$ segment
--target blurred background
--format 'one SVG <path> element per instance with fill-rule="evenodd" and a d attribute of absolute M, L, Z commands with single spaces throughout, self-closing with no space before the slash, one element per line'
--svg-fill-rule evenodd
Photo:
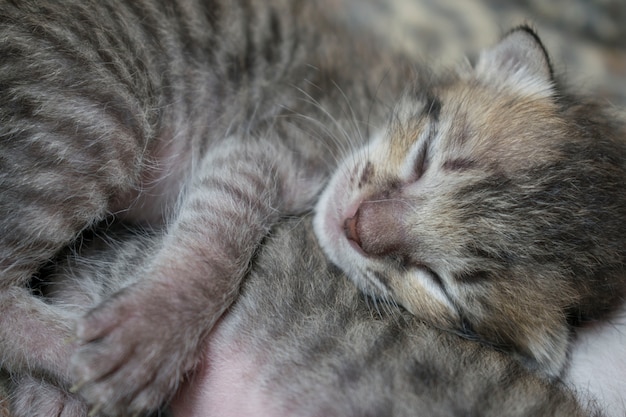
<path fill-rule="evenodd" d="M 474 56 L 480 48 L 495 42 L 510 29 L 521 24 L 528 24 L 537 30 L 551 56 L 556 73 L 564 76 L 569 85 L 606 100 L 622 112 L 626 112 L 626 0 L 384 0 L 334 0 L 351 24 L 366 25 L 389 36 L 395 46 L 413 51 L 435 65 L 451 63 L 460 59 L 465 55 Z"/>

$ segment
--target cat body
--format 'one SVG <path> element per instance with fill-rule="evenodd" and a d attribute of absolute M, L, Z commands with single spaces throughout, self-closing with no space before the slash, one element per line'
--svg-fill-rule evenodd
<path fill-rule="evenodd" d="M 45 375 L 66 393 L 69 387 L 105 416 L 153 411 L 172 395 L 183 376 L 199 363 L 210 330 L 238 295 L 240 284 L 263 240 L 279 218 L 311 209 L 326 179 L 333 175 L 316 208 L 315 230 L 327 256 L 371 296 L 400 304 L 425 322 L 513 354 L 522 364 L 548 378 L 557 378 L 565 366 L 572 323 L 608 315 L 621 299 L 624 285 L 626 198 L 620 190 L 626 181 L 624 131 L 602 109 L 566 92 L 555 83 L 546 51 L 532 30 L 520 27 L 483 53 L 473 69 L 468 64 L 447 73 L 431 74 L 406 54 L 392 54 L 384 43 L 333 22 L 332 2 L 248 1 L 141 1 L 129 3 L 110 0 L 94 2 L 4 2 L 0 7 L 0 47 L 5 58 L 0 74 L 1 236 L 0 346 L 3 368 L 13 375 Z M 75 315 L 34 295 L 28 285 L 41 266 L 102 219 L 162 228 L 164 234 L 125 287 L 86 313 L 74 327 Z"/>
<path fill-rule="evenodd" d="M 11 373 L 46 374 L 77 390 L 107 414 L 143 412 L 159 405 L 174 391 L 183 375 L 195 365 L 207 333 L 238 293 L 239 284 L 259 243 L 277 218 L 311 208 L 316 194 L 342 154 L 367 136 L 368 123 L 378 125 L 414 70 L 408 58 L 387 53 L 388 47 L 372 48 L 376 41 L 357 44 L 329 19 L 322 2 L 258 1 L 97 1 L 85 2 L 4 1 L 0 6 L 0 48 L 4 60 L 0 72 L 0 224 L 1 234 L 0 347 L 3 367 Z M 140 274 L 143 278 L 75 323 L 63 312 L 33 296 L 27 285 L 40 267 L 87 229 L 104 220 L 139 223 L 149 228 L 165 226 L 167 237 Z"/>
<path fill-rule="evenodd" d="M 342 272 L 330 264 L 315 238 L 310 216 L 285 220 L 277 225 L 262 246 L 242 287 L 241 295 L 213 329 L 199 365 L 170 404 L 168 412 L 174 417 L 308 416 L 466 416 L 600 416 L 599 411 L 586 408 L 587 402 L 580 403 L 563 383 L 546 379 L 527 369 L 511 356 L 483 344 L 428 325 L 407 312 L 385 306 L 374 307 Z M 60 259 L 46 278 L 42 289 L 47 301 L 77 316 L 112 293 L 132 283 L 135 273 L 158 247 L 162 238 L 159 234 L 108 231 Z M 44 391 L 41 380 L 27 376 L 12 388 L 28 401 L 23 392 L 54 392 L 73 400 L 66 403 L 68 416 L 75 416 L 68 410 L 88 410 L 73 395 L 49 384 Z"/>

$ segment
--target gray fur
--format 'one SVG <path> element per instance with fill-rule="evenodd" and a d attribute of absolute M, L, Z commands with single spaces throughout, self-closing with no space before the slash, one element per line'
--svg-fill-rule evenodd
<path fill-rule="evenodd" d="M 325 416 L 468 416 L 600 416 L 598 412 L 581 405 L 563 384 L 557 381 L 548 381 L 529 371 L 509 355 L 482 344 L 425 324 L 407 312 L 383 306 L 375 307 L 372 300 L 366 300 L 347 277 L 329 263 L 315 239 L 308 216 L 282 222 L 265 241 L 242 288 L 240 296 L 221 322 L 211 339 L 211 345 L 234 351 L 256 365 L 255 372 L 248 377 L 275 406 L 276 415 L 304 417 Z M 115 278 L 120 270 L 139 269 L 159 244 L 161 236 L 124 231 L 100 237 L 83 246 L 83 250 L 62 257 L 41 288 L 50 302 L 76 314 L 100 297 L 132 283 Z M 39 389 L 31 382 L 26 388 Z M 213 358 L 209 356 L 204 358 L 209 364 Z M 84 415 L 68 413 L 71 417 Z"/>
<path fill-rule="evenodd" d="M 603 317 L 620 299 L 624 284 L 626 217 L 621 185 L 625 183 L 623 127 L 612 122 L 601 109 L 555 86 L 546 52 L 530 30 L 520 30 L 487 52 L 475 69 L 467 68 L 434 77 L 404 54 L 391 53 L 384 41 L 334 21 L 331 2 L 265 1 L 69 0 L 62 2 L 6 1 L 0 4 L 0 125 L 0 344 L 2 367 L 15 378 L 34 375 L 50 382 L 63 396 L 70 390 L 107 415 L 143 413 L 156 409 L 174 393 L 184 375 L 197 365 L 212 327 L 237 297 L 242 279 L 273 225 L 283 217 L 310 210 L 328 177 L 350 178 L 355 189 L 370 191 L 365 200 L 393 197 L 411 207 L 413 217 L 398 216 L 407 206 L 395 204 L 379 215 L 385 221 L 340 223 L 367 255 L 368 285 L 325 240 L 325 251 L 364 290 L 407 307 L 415 316 L 510 352 L 529 367 L 555 378 L 565 363 L 570 325 L 581 319 Z M 107 263 L 96 264 L 104 281 L 131 283 L 112 296 L 90 298 L 99 292 L 77 287 L 80 307 L 74 311 L 35 296 L 28 285 L 44 265 L 101 221 L 159 227 L 163 234 L 141 263 L 107 269 Z M 493 139 L 479 159 L 440 160 L 449 173 L 434 200 L 401 196 L 408 185 L 397 172 L 427 134 L 423 121 L 441 117 L 444 135 L 437 143 L 446 154 L 465 139 Z M 416 270 L 448 285 L 455 280 L 473 281 L 446 302 L 454 307 L 440 315 L 436 302 L 401 279 Z M 527 225 L 529 209 L 545 210 L 547 227 Z M 355 161 L 358 167 L 385 155 L 383 163 L 352 172 L 338 161 Z M 371 138 L 383 139 L 385 152 L 359 151 Z M 429 174 L 422 164 L 411 164 L 411 185 Z M 534 160 L 528 137 L 548 156 Z M 482 219 L 481 227 L 470 226 L 467 216 Z M 510 212 L 511 196 L 523 209 Z M 389 219 L 408 223 L 410 234 Z M 455 171 L 473 172 L 469 179 Z M 572 248 L 572 235 L 582 240 Z M 476 212 L 476 203 L 488 202 Z"/>
<path fill-rule="evenodd" d="M 80 389 L 80 393 L 108 413 L 142 411 L 155 407 L 174 391 L 183 374 L 195 365 L 205 336 L 237 295 L 239 284 L 260 241 L 279 217 L 311 208 L 314 198 L 338 158 L 367 135 L 368 123 L 381 126 L 384 114 L 413 71 L 407 58 L 388 53 L 386 47 L 358 48 L 333 20 L 322 13 L 323 5 L 317 2 L 267 1 L 68 1 L 64 2 L 6 1 L 0 4 L 0 53 L 4 56 L 0 73 L 0 251 L 1 255 L 0 344 L 2 367 L 13 373 L 42 373 Z M 145 267 L 137 284 L 100 305 L 75 325 L 64 312 L 32 296 L 26 286 L 38 269 L 82 232 L 103 219 L 167 227 L 163 246 Z M 65 343 L 75 333 L 79 337 L 75 344 Z M 182 276 L 185 282 L 172 286 Z"/>
<path fill-rule="evenodd" d="M 586 97 L 572 95 L 554 75 L 548 54 L 535 32 L 522 26 L 508 33 L 499 43 L 482 52 L 474 68 L 462 68 L 450 74 L 445 82 L 426 88 L 421 86 L 402 100 L 386 130 L 341 164 L 317 205 L 316 231 L 329 258 L 343 269 L 364 291 L 383 299 L 391 299 L 424 320 L 479 339 L 519 356 L 520 360 L 548 377 L 558 377 L 566 364 L 572 325 L 609 318 L 623 302 L 626 292 L 626 173 L 626 127 L 621 119 Z"/>

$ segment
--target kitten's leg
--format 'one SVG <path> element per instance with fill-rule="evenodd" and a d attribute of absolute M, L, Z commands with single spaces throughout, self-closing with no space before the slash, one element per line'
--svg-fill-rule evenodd
<path fill-rule="evenodd" d="M 17 287 L 10 287 L 0 291 L 0 317 L 2 322 L 0 328 L 0 350 L 2 354 L 2 367 L 13 373 L 20 373 L 37 372 L 68 380 L 69 376 L 69 360 L 75 346 L 71 341 L 74 337 L 73 320 L 76 316 L 69 316 L 59 309 L 32 295 L 28 289 Z"/>
<path fill-rule="evenodd" d="M 45 297 L 35 299 L 44 300 L 47 311 L 52 315 L 62 310 L 64 316 L 62 322 L 66 333 L 74 335 L 74 323 L 106 296 L 131 284 L 128 279 L 118 280 L 113 279 L 119 271 L 132 272 L 150 250 L 153 244 L 161 237 L 157 234 L 137 234 L 112 232 L 105 238 L 90 242 L 87 248 L 76 248 L 64 258 L 59 257 L 54 269 L 43 277 Z M 88 402 L 69 392 L 69 383 L 55 378 L 47 379 L 28 373 L 18 373 L 5 377 L 0 383 L 7 387 L 10 394 L 7 400 L 11 411 L 11 417 L 87 417 L 89 410 Z M 59 372 L 67 373 L 69 353 L 58 362 Z M 42 337 L 41 343 L 54 343 L 59 340 L 48 334 Z M 36 320 L 33 325 L 45 327 L 46 323 Z M 24 346 L 34 345 L 32 341 Z M 35 334 L 42 333 L 40 328 Z M 31 296 L 27 302 L 33 302 Z"/>
<path fill-rule="evenodd" d="M 7 231 L 0 234 L 0 338 L 1 366 L 13 374 L 35 372 L 52 375 L 57 378 L 69 381 L 69 360 L 75 346 L 70 341 L 75 337 L 74 326 L 75 314 L 71 314 L 34 296 L 28 286 L 29 281 L 40 265 L 73 240 L 87 226 L 103 216 L 105 204 L 101 208 L 99 198 L 86 196 L 75 204 L 57 204 L 44 196 L 35 205 L 46 206 L 44 212 L 34 214 L 36 207 L 30 207 L 27 201 L 6 202 L 11 198 L 1 192 L 0 213 L 4 213 L 4 205 L 13 204 L 15 213 L 0 218 L 0 230 Z M 27 194 L 35 191 L 25 186 L 23 193 Z M 0 191 L 7 183 L 0 180 Z M 41 216 L 36 223 L 31 216 Z M 55 216 L 46 216 L 45 211 L 49 211 Z M 64 183 L 61 174 L 57 181 Z M 29 235 L 23 232 L 30 228 Z"/>
<path fill-rule="evenodd" d="M 82 213 L 75 216 L 67 206 L 61 207 L 43 196 L 35 203 L 12 198 L 3 191 L 8 182 L 0 178 L 0 192 L 2 196 L 0 203 L 0 267 L 0 352 L 2 352 L 2 367 L 13 373 L 35 371 L 54 374 L 59 377 L 67 377 L 69 357 L 71 353 L 70 339 L 73 335 L 72 323 L 64 312 L 34 296 L 28 287 L 28 282 L 41 264 L 70 242 L 91 221 L 77 218 L 85 212 L 91 211 L 92 220 L 98 217 L 97 209 L 92 211 L 77 204 L 71 207 Z M 35 191 L 31 188 L 24 186 L 21 191 L 26 195 Z M 13 212 L 4 214 L 7 205 L 14 205 Z M 38 213 L 37 205 L 45 206 L 48 202 L 50 206 Z M 46 211 L 55 214 L 47 216 Z"/>
<path fill-rule="evenodd" d="M 240 283 L 259 244 L 275 221 L 283 214 L 308 206 L 317 192 L 317 180 L 304 185 L 298 181 L 301 171 L 297 158 L 286 149 L 270 142 L 229 138 L 204 161 L 192 186 L 182 199 L 179 217 L 173 222 L 157 254 L 147 265 L 139 282 L 114 296 L 89 313 L 78 325 L 77 334 L 83 345 L 73 359 L 73 368 L 79 381 L 80 393 L 109 415 L 124 410 L 131 413 L 152 410 L 170 397 L 185 374 L 198 362 L 203 341 L 217 320 L 237 296 Z"/>
<path fill-rule="evenodd" d="M 111 122 L 99 131 L 95 124 L 90 132 L 85 132 L 77 127 L 87 125 L 90 120 L 83 118 L 85 112 L 74 115 L 57 110 L 58 125 L 76 125 L 76 137 L 68 137 L 41 123 L 27 118 L 21 121 L 24 125 L 33 124 L 23 133 L 6 132 L 0 127 L 0 154 L 3 158 L 0 162 L 0 338 L 1 366 L 14 374 L 33 371 L 56 374 L 59 378 L 67 378 L 69 358 L 72 349 L 68 341 L 73 335 L 72 326 L 63 312 L 33 296 L 27 287 L 30 280 L 40 267 L 60 250 L 71 243 L 82 231 L 105 217 L 113 197 L 130 189 L 137 176 L 136 158 L 138 146 L 130 149 L 136 141 L 126 133 L 123 127 L 118 130 L 111 127 Z M 105 147 L 108 134 L 130 144 L 119 151 L 113 146 Z M 96 111 L 94 118 L 106 121 L 106 115 Z M 64 103 L 59 97 L 53 104 L 62 110 Z M 0 111 L 7 111 L 6 103 L 0 103 Z M 90 140 L 93 136 L 102 138 L 103 143 Z"/>
<path fill-rule="evenodd" d="M 9 394 L 10 398 L 10 408 L 11 417 L 87 417 L 89 410 L 86 403 L 76 396 L 44 380 L 38 379 L 29 375 L 25 375 L 12 381 Z"/>

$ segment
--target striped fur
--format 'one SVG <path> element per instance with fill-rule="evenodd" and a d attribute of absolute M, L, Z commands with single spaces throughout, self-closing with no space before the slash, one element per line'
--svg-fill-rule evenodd
<path fill-rule="evenodd" d="M 363 42 L 368 48 L 354 47 L 354 36 L 335 24 L 325 2 L 294 2 L 286 0 L 117 1 L 24 1 L 0 3 L 0 280 L 0 345 L 2 367 L 13 373 L 45 374 L 67 387 L 74 385 L 83 397 L 107 414 L 134 413 L 156 408 L 175 390 L 183 374 L 194 366 L 207 333 L 238 293 L 239 284 L 261 240 L 280 217 L 309 209 L 323 181 L 346 151 L 365 139 L 369 124 L 381 126 L 390 103 L 399 93 L 413 70 L 407 58 L 390 54 L 385 47 L 369 49 L 379 41 Z M 140 273 L 143 279 L 98 307 L 75 325 L 63 312 L 33 296 L 27 285 L 41 266 L 80 235 L 100 222 L 125 221 L 167 229 L 163 246 Z M 68 344 L 75 327 L 78 341 Z"/>
<path fill-rule="evenodd" d="M 571 326 L 609 317 L 624 300 L 626 288 L 626 182 L 626 127 L 596 104 L 581 97 L 569 95 L 553 77 L 550 61 L 536 33 L 524 26 L 511 32 L 498 44 L 482 53 L 474 69 L 462 68 L 442 85 L 408 94 L 395 112 L 395 117 L 380 137 L 343 162 L 321 198 L 317 208 L 316 231 L 328 255 L 363 289 L 376 297 L 393 300 L 427 321 L 512 353 L 529 366 L 552 378 L 559 377 L 567 361 Z"/>
<path fill-rule="evenodd" d="M 258 252 L 238 299 L 218 325 L 203 352 L 202 362 L 170 405 L 160 411 L 178 417 L 255 415 L 261 417 L 369 416 L 384 417 L 434 416 L 459 417 L 467 415 L 533 417 L 600 417 L 600 412 L 584 400 L 581 404 L 560 381 L 549 381 L 528 370 L 512 357 L 483 344 L 428 325 L 408 312 L 371 304 L 339 269 L 332 267 L 316 240 L 309 215 L 280 221 Z M 164 236 L 125 230 L 85 240 L 78 251 L 63 255 L 50 272 L 42 289 L 49 302 L 76 316 L 114 291 L 133 283 L 135 274 L 158 248 Z M 34 406 L 43 396 L 47 401 L 45 410 L 65 405 L 67 416 L 84 416 L 86 408 L 70 394 L 47 382 L 27 376 L 12 385 L 14 396 Z M 223 368 L 248 366 L 246 376 L 235 380 L 221 377 Z M 245 410 L 247 405 L 250 414 L 227 412 L 238 407 Z"/>
<path fill-rule="evenodd" d="M 43 375 L 66 392 L 69 387 L 104 415 L 131 415 L 154 410 L 174 392 L 184 374 L 197 364 L 208 333 L 239 293 L 240 283 L 264 238 L 281 217 L 310 210 L 325 179 L 336 172 L 326 196 L 337 194 L 337 182 L 348 177 L 345 197 L 358 193 L 356 212 L 362 199 L 391 202 L 387 210 L 373 209 L 355 221 L 354 211 L 340 221 L 337 243 L 316 220 L 318 234 L 330 258 L 366 291 L 400 302 L 416 316 L 511 352 L 553 377 L 562 368 L 567 347 L 567 319 L 588 319 L 610 310 L 623 286 L 624 197 L 614 189 L 624 181 L 622 132 L 600 113 L 553 88 L 549 61 L 534 34 L 521 30 L 486 52 L 475 69 L 432 79 L 406 56 L 392 54 L 383 42 L 333 21 L 333 1 L 246 0 L 6 1 L 0 5 L 0 253 L 0 346 L 3 368 L 15 375 Z M 74 315 L 33 295 L 28 285 L 41 266 L 101 221 L 136 223 L 164 230 L 164 237 L 132 276 L 132 284 L 102 302 L 74 325 Z M 437 163 L 447 172 L 464 173 L 449 181 L 427 183 Z M 323 197 L 317 217 L 344 207 Z M 547 225 L 526 221 L 539 210 L 548 216 Z M 345 252 L 346 236 L 362 248 Z M 522 209 L 510 217 L 511 197 Z M 606 298 L 599 308 L 591 301 Z M 409 202 L 402 193 L 411 188 Z"/>

